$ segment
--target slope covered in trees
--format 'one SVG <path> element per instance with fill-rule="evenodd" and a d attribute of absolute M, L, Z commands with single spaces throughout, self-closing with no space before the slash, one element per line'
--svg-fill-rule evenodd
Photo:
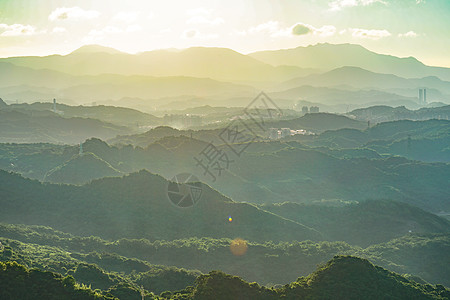
<path fill-rule="evenodd" d="M 343 204 L 339 202 L 308 204 L 287 203 L 267 205 L 262 205 L 261 208 L 281 216 L 301 223 L 316 229 L 322 233 L 327 240 L 344 241 L 353 245 L 367 246 L 377 243 L 388 242 L 389 240 L 403 236 L 408 233 L 442 233 L 446 234 L 450 233 L 450 222 L 442 218 L 413 206 L 403 203 L 384 200 L 347 204 Z"/>
<path fill-rule="evenodd" d="M 72 158 L 63 164 L 51 170 L 45 175 L 44 180 L 45 181 L 56 183 L 81 184 L 91 180 L 106 177 L 122 176 L 122 173 L 100 158 L 92 153 L 88 152 L 86 153 L 81 153 L 72 157 Z"/>
<path fill-rule="evenodd" d="M 434 284 L 450 285 L 450 275 L 446 263 L 450 246 L 450 234 L 416 234 L 410 233 L 397 239 L 363 248 L 343 242 L 319 242 L 305 241 L 277 242 L 267 241 L 261 242 L 247 241 L 247 252 L 240 256 L 233 255 L 230 248 L 233 239 L 194 238 L 173 240 L 122 239 L 115 241 L 104 240 L 97 237 L 81 237 L 53 230 L 48 227 L 0 224 L 0 240 L 6 251 L 0 254 L 0 260 L 14 260 L 29 267 L 36 267 L 66 275 L 73 275 L 78 280 L 89 282 L 90 278 L 95 280 L 91 284 L 95 284 L 96 276 L 105 278 L 103 284 L 110 285 L 126 281 L 141 282 L 147 290 L 154 292 L 165 290 L 173 291 L 194 281 L 193 276 L 198 276 L 198 271 L 185 270 L 199 270 L 204 273 L 219 269 L 231 274 L 240 276 L 244 279 L 266 285 L 281 284 L 294 280 L 299 276 L 305 276 L 314 270 L 317 264 L 323 263 L 336 255 L 353 255 L 366 258 L 379 265 L 401 274 L 406 274 Z M 75 271 L 81 263 L 81 270 L 87 270 L 95 275 L 79 277 Z M 100 273 L 99 268 L 105 270 Z"/>
<path fill-rule="evenodd" d="M 182 209 L 174 205 L 168 198 L 167 189 L 169 182 L 162 177 L 145 171 L 131 174 L 122 178 L 104 178 L 83 186 L 79 186 L 43 184 L 37 181 L 33 181 L 0 170 L 0 205 L 4 208 L 0 212 L 0 216 L 4 222 L 46 225 L 75 234 L 100 236 L 106 238 L 139 238 L 168 239 L 192 237 L 228 237 L 233 238 L 239 235 L 243 238 L 259 241 L 268 240 L 303 240 L 308 239 L 317 240 L 322 236 L 315 230 L 298 223 L 261 210 L 247 203 L 236 203 L 206 185 L 201 186 L 201 200 L 193 207 Z M 229 222 L 229 216 L 233 216 L 233 222 Z"/>
<path fill-rule="evenodd" d="M 197 278 L 194 287 L 188 287 L 180 291 L 161 293 L 160 297 L 155 297 L 126 283 L 117 285 L 105 291 L 98 290 L 94 292 L 88 288 L 79 286 L 72 276 L 63 277 L 57 273 L 45 272 L 36 269 L 30 270 L 14 262 L 0 262 L 0 273 L 1 283 L 0 296 L 4 299 L 34 299 L 38 298 L 57 299 L 134 299 L 138 296 L 143 295 L 153 299 L 242 299 L 374 299 L 385 298 L 387 295 L 395 299 L 449 299 L 450 291 L 441 285 L 421 284 L 372 264 L 366 260 L 349 256 L 336 256 L 307 277 L 300 277 L 294 282 L 278 288 L 269 288 L 253 283 L 249 283 L 236 276 L 231 276 L 219 271 L 213 271 L 206 275 L 202 275 Z"/>
<path fill-rule="evenodd" d="M 87 140 L 83 145 L 85 151 L 93 153 L 119 171 L 125 173 L 135 172 L 143 168 L 170 178 L 179 173 L 190 172 L 236 201 L 247 201 L 256 203 L 293 202 L 306 203 L 324 199 L 341 199 L 347 201 L 361 201 L 369 199 L 389 199 L 407 202 L 432 212 L 449 211 L 447 182 L 449 165 L 445 163 L 427 163 L 395 157 L 397 153 L 415 159 L 446 162 L 448 152 L 449 120 L 430 120 L 421 122 L 403 121 L 382 123 L 363 131 L 348 129 L 325 132 L 315 137 L 302 136 L 296 141 L 253 142 L 238 159 L 218 136 L 221 130 L 193 132 L 193 139 L 188 131 L 178 131 L 165 127 L 158 128 L 149 132 L 147 136 L 135 136 L 138 144 L 155 141 L 145 148 L 126 146 L 110 146 L 98 139 Z M 22 146 L 0 145 L 3 154 L 0 158 L 1 167 L 42 181 L 47 172 L 65 163 L 78 153 L 78 147 L 31 145 L 29 150 Z M 215 180 L 193 160 L 209 145 L 207 140 L 214 136 L 218 149 L 225 152 L 229 158 L 229 170 L 222 170 L 219 180 Z M 95 177 L 86 174 L 84 183 Z"/>
<path fill-rule="evenodd" d="M 345 256 L 336 256 L 313 273 L 305 277 L 301 277 L 297 281 L 277 289 L 268 289 L 255 283 L 248 283 L 238 278 L 217 271 L 199 277 L 193 293 L 194 299 L 239 299 L 360 299 L 383 299 L 387 298 L 400 299 L 449 299 L 450 291 L 441 286 L 422 285 L 379 267 L 375 266 L 366 260 L 355 257 Z"/>
<path fill-rule="evenodd" d="M 29 270 L 15 262 L 0 262 L 0 298 L 5 300 L 22 299 L 48 299 L 52 300 L 67 299 L 79 300 L 96 299 L 114 299 L 111 297 L 106 297 L 87 288 L 78 286 L 72 276 L 62 277 L 61 275 L 50 272 L 45 272 L 35 269 Z"/>

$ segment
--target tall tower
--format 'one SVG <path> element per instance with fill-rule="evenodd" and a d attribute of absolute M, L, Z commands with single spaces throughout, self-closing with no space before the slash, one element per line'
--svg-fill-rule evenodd
<path fill-rule="evenodd" d="M 56 100 L 54 97 L 53 102 L 53 112 L 56 113 L 57 112 L 56 107 Z"/>
<path fill-rule="evenodd" d="M 426 93 L 426 88 L 424 88 L 423 91 L 423 104 L 427 104 Z"/>

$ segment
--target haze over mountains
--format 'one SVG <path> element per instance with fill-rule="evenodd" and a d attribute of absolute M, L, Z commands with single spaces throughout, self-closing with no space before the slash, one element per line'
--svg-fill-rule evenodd
<path fill-rule="evenodd" d="M 266 63 L 273 65 L 283 65 L 300 66 L 304 68 L 312 68 L 326 70 L 338 68 L 345 66 L 357 66 L 373 72 L 379 73 L 392 74 L 399 76 L 408 78 L 432 76 L 437 76 L 446 81 L 450 81 L 450 72 L 448 68 L 434 67 L 430 67 L 425 65 L 413 57 L 401 58 L 390 55 L 377 54 L 366 49 L 360 45 L 350 44 L 340 44 L 336 45 L 325 43 L 303 47 L 299 47 L 292 49 L 288 49 L 268 51 L 261 51 L 249 54 L 250 56 Z"/>
<path fill-rule="evenodd" d="M 121 106 L 136 107 L 136 101 L 130 102 L 125 98 L 137 98 L 149 109 L 175 102 L 176 97 L 183 97 L 184 101 L 196 97 L 201 99 L 197 106 L 207 104 L 245 106 L 242 99 L 254 97 L 257 90 L 265 90 L 280 98 L 280 106 L 291 107 L 299 100 L 330 105 L 350 105 L 360 107 L 365 104 L 384 104 L 397 102 L 415 109 L 423 104 L 417 102 L 417 88 L 428 88 L 428 101 L 450 103 L 450 71 L 445 68 L 429 67 L 412 58 L 400 58 L 374 53 L 358 45 L 344 44 L 318 44 L 313 46 L 292 49 L 253 53 L 244 55 L 229 49 L 196 47 L 182 50 L 156 50 L 132 55 L 109 48 L 94 45 L 83 47 L 65 56 L 57 55 L 42 57 L 13 57 L 0 59 L 0 90 L 4 99 L 10 102 L 40 100 L 58 98 L 67 103 L 87 103 L 98 102 L 109 104 L 122 99 Z M 316 92 L 307 91 L 309 86 L 313 86 Z M 161 101 L 154 100 L 167 98 Z"/>
<path fill-rule="evenodd" d="M 416 59 L 377 54 L 355 44 L 319 44 L 312 46 L 244 54 L 225 48 L 196 47 L 180 50 L 159 50 L 130 54 L 97 45 L 85 46 L 67 55 L 60 55 L 0 58 L 0 299 L 175 299 L 195 300 L 204 299 L 450 299 L 450 201 L 450 69 L 426 66 Z"/>

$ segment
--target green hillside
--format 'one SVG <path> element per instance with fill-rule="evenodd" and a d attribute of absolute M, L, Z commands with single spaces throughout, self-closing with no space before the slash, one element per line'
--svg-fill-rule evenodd
<path fill-rule="evenodd" d="M 344 242 L 323 242 L 299 241 L 275 243 L 271 241 L 258 242 L 247 241 L 248 251 L 242 256 L 234 256 L 230 250 L 231 239 L 194 238 L 175 240 L 122 239 L 115 241 L 103 240 L 97 237 L 81 237 L 53 230 L 49 227 L 0 224 L 0 241 L 8 251 L 1 254 L 1 260 L 15 260 L 24 265 L 75 276 L 71 270 L 75 270 L 77 265 L 94 264 L 112 276 L 106 281 L 112 284 L 121 283 L 127 278 L 134 282 L 144 275 L 159 281 L 151 285 L 144 285 L 147 290 L 155 292 L 164 289 L 174 291 L 182 284 L 191 281 L 195 272 L 179 270 L 167 266 L 173 266 L 190 270 L 199 270 L 204 273 L 219 269 L 231 274 L 266 285 L 281 284 L 295 280 L 299 275 L 305 276 L 313 271 L 317 265 L 325 262 L 335 255 L 354 255 L 366 258 L 379 265 L 399 273 L 419 277 L 431 283 L 450 285 L 450 275 L 444 262 L 448 260 L 447 253 L 450 247 L 450 234 L 420 234 L 411 233 L 388 242 L 363 248 L 352 246 Z M 158 280 L 159 276 L 169 276 L 173 279 Z M 140 272 L 139 276 L 129 276 Z M 96 280 L 95 275 L 88 280 Z"/>
<path fill-rule="evenodd" d="M 308 276 L 299 278 L 297 281 L 277 289 L 270 289 L 262 287 L 255 283 L 247 283 L 238 278 L 216 271 L 199 277 L 193 293 L 193 299 L 229 299 L 230 294 L 234 299 L 364 299 L 382 299 L 387 297 L 394 299 L 449 299 L 450 291 L 441 286 L 432 286 L 419 284 L 408 280 L 400 275 L 390 272 L 380 267 L 375 266 L 366 260 L 349 256 L 337 256 Z"/>
<path fill-rule="evenodd" d="M 301 223 L 318 230 L 329 240 L 340 241 L 344 241 L 353 245 L 368 246 L 375 243 L 386 242 L 394 238 L 400 237 L 410 232 L 419 233 L 450 233 L 450 222 L 433 214 L 424 211 L 418 208 L 400 202 L 382 201 L 369 201 L 361 203 L 336 206 L 328 206 L 324 204 L 302 204 L 288 203 L 269 205 L 265 205 L 260 208 L 284 217 Z"/>
<path fill-rule="evenodd" d="M 13 110 L 3 110 L 0 110 L 0 142 L 5 143 L 33 143 L 44 142 L 58 144 L 77 144 L 88 138 L 95 137 L 103 139 L 111 138 L 119 134 L 131 133 L 133 131 L 126 127 L 114 125 L 109 123 L 103 122 L 96 119 L 75 117 L 73 118 L 64 118 L 52 112 L 21 112 Z"/>
<path fill-rule="evenodd" d="M 121 107 L 99 105 L 97 106 L 72 106 L 60 103 L 56 103 L 56 109 L 63 114 L 64 117 L 69 118 L 77 117 L 97 119 L 101 121 L 123 126 L 135 127 L 142 126 L 153 126 L 161 124 L 161 119 L 152 115 L 133 109 Z M 35 102 L 31 104 L 24 103 L 18 104 L 10 104 L 10 108 L 20 112 L 23 111 L 37 113 L 37 111 L 46 111 L 53 110 L 53 103 L 45 102 Z"/>
<path fill-rule="evenodd" d="M 310 137 L 292 137 L 291 140 L 297 140 L 304 144 L 315 147 L 324 147 L 334 149 L 350 148 L 355 149 L 365 149 L 375 151 L 381 155 L 399 155 L 411 159 L 429 162 L 449 162 L 448 152 L 450 129 L 450 122 L 447 120 L 442 120 L 430 119 L 432 120 L 421 121 L 403 120 L 379 123 L 363 131 L 351 129 L 343 129 L 324 132 L 318 136 Z"/>
<path fill-rule="evenodd" d="M 173 293 L 167 292 L 161 293 L 160 298 L 156 298 L 151 294 L 143 295 L 152 299 L 231 299 L 285 299 L 299 299 L 303 298 L 312 299 L 380 299 L 388 295 L 394 299 L 449 299 L 450 291 L 441 285 L 421 284 L 372 264 L 366 260 L 360 258 L 348 256 L 337 256 L 306 277 L 301 277 L 296 281 L 279 288 L 269 288 L 253 283 L 246 282 L 239 277 L 228 275 L 219 271 L 213 271 L 206 275 L 201 275 L 196 281 L 194 286 Z M 48 299 L 95 299 L 134 299 L 140 295 L 140 291 L 127 284 L 118 285 L 103 292 L 99 290 L 94 291 L 85 287 L 79 287 L 71 276 L 65 277 L 55 273 L 41 271 L 36 269 L 30 270 L 14 262 L 0 263 L 0 273 L 2 285 L 0 292 L 2 299 L 34 299 L 39 296 Z M 21 280 L 16 280 L 20 276 Z"/>
<path fill-rule="evenodd" d="M 86 152 L 75 156 L 63 164 L 49 171 L 44 178 L 44 181 L 55 183 L 80 184 L 83 184 L 92 180 L 105 177 L 115 177 L 120 176 L 123 174 L 114 168 L 108 163 L 94 154 L 89 152 Z"/>
<path fill-rule="evenodd" d="M 95 138 L 83 144 L 85 151 L 93 153 L 119 171 L 127 173 L 145 169 L 168 178 L 183 172 L 190 172 L 222 193 L 239 202 L 268 203 L 294 202 L 303 203 L 333 199 L 359 202 L 372 199 L 387 199 L 406 202 L 435 213 L 448 211 L 448 179 L 449 165 L 435 160 L 445 161 L 448 130 L 448 120 L 430 120 L 421 122 L 405 121 L 382 123 L 363 131 L 348 129 L 327 132 L 314 136 L 300 136 L 297 141 L 254 142 L 238 158 L 215 134 L 221 130 L 189 131 L 176 131 L 163 126 L 141 135 L 120 137 L 117 141 L 145 146 L 156 140 L 145 148 L 119 145 L 111 146 Z M 47 172 L 63 164 L 79 151 L 78 147 L 56 148 L 50 151 L 33 147 L 25 154 L 22 146 L 17 154 L 10 145 L 3 145 L 4 152 L 0 161 L 2 168 L 41 180 Z M 218 149 L 225 152 L 232 161 L 229 165 L 229 170 L 224 170 L 215 182 L 194 160 L 210 141 L 216 141 Z M 408 144 L 408 135 L 415 136 L 410 142 L 412 152 L 406 153 L 388 145 L 397 141 Z M 426 143 L 427 148 L 416 147 L 415 139 L 436 139 L 435 143 Z M 306 116 L 291 122 L 297 123 L 310 118 L 312 125 L 321 126 L 320 119 Z M 345 117 L 332 117 L 334 127 L 339 123 L 356 122 Z M 414 161 L 394 156 L 397 154 L 424 161 Z M 285 126 L 290 123 L 277 124 Z M 389 140 L 380 142 L 384 138 Z"/>
<path fill-rule="evenodd" d="M 348 115 L 364 121 L 370 120 L 376 123 L 390 121 L 394 121 L 400 119 L 418 120 L 435 119 L 450 119 L 450 104 L 445 106 L 433 107 L 422 108 L 417 110 L 410 110 L 402 106 L 398 107 L 384 106 L 373 106 L 365 108 L 356 109 L 348 113 Z"/>
<path fill-rule="evenodd" d="M 120 178 L 104 178 L 82 186 L 71 186 L 44 184 L 26 179 L 0 170 L 0 203 L 5 209 L 1 210 L 0 216 L 4 222 L 46 225 L 78 235 L 94 235 L 106 238 L 137 238 L 168 239 L 194 237 L 234 238 L 239 237 L 257 241 L 270 240 L 316 240 L 320 238 L 320 233 L 303 225 L 263 211 L 251 205 L 243 203 L 236 203 L 206 185 L 201 185 L 202 191 L 200 202 L 193 207 L 183 209 L 172 204 L 168 198 L 167 189 L 169 182 L 162 177 L 143 171 Z M 229 216 L 233 216 L 233 222 L 228 221 Z"/>
<path fill-rule="evenodd" d="M 45 272 L 35 269 L 30 270 L 14 262 L 0 262 L 0 297 L 5 300 L 22 299 L 72 299 L 113 299 L 113 297 L 106 297 L 86 287 L 77 285 L 72 277 L 62 277 L 61 275 L 50 272 Z"/>

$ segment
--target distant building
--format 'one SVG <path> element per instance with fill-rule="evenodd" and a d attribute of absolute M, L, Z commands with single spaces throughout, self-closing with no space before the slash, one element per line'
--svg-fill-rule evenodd
<path fill-rule="evenodd" d="M 303 106 L 302 109 L 302 113 L 306 114 L 310 111 L 309 110 L 307 106 Z"/>
<path fill-rule="evenodd" d="M 281 130 L 277 128 L 270 128 L 269 131 L 269 139 L 274 140 L 281 139 L 279 138 L 284 138 L 296 135 L 313 135 L 315 134 L 311 132 L 304 129 L 293 130 L 289 128 L 281 128 Z"/>
<path fill-rule="evenodd" d="M 57 102 L 56 104 L 56 100 L 55 98 L 53 99 L 52 110 L 55 114 L 56 113 L 60 115 L 64 115 L 64 112 L 62 111 L 58 111 L 56 106 Z"/>
<path fill-rule="evenodd" d="M 424 89 L 419 89 L 419 103 L 424 105 L 427 104 L 426 93 L 426 88 L 422 88 Z"/>
<path fill-rule="evenodd" d="M 319 107 L 317 106 L 311 106 L 310 109 L 310 113 L 319 113 Z"/>

